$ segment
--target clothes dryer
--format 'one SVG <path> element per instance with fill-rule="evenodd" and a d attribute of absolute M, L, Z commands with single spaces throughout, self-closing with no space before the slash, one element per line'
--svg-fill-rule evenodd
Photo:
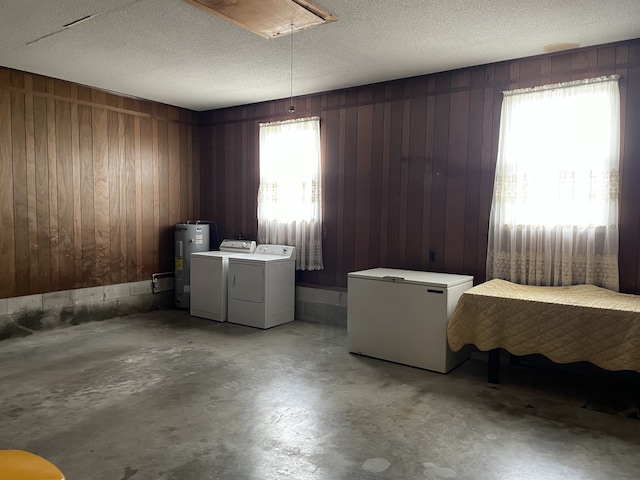
<path fill-rule="evenodd" d="M 263 245 L 258 246 L 254 254 L 241 257 L 237 256 L 229 258 L 228 287 L 228 322 L 265 329 L 286 323 L 294 320 L 295 300 L 295 247 L 283 245 Z"/>

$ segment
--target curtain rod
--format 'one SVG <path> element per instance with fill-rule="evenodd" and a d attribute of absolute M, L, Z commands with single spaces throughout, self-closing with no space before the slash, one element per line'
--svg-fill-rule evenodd
<path fill-rule="evenodd" d="M 501 93 L 506 96 L 549 90 L 572 87 L 582 85 L 607 82 L 612 81 L 617 81 L 623 76 L 619 74 L 613 74 L 615 75 L 595 77 L 588 79 L 576 80 L 564 82 L 533 87 L 502 91 Z"/>
<path fill-rule="evenodd" d="M 320 116 L 311 116 L 313 117 L 308 117 L 296 119 L 292 119 L 280 121 L 267 122 L 263 123 L 259 123 L 259 126 L 281 125 L 283 124 L 294 123 L 298 123 L 310 121 L 320 120 Z"/>

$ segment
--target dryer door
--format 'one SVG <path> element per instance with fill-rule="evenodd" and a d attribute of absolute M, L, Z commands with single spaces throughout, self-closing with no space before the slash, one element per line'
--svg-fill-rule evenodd
<path fill-rule="evenodd" d="M 264 271 L 265 267 L 263 263 L 239 263 L 235 262 L 231 259 L 229 265 L 229 272 L 228 276 L 229 286 L 228 290 L 230 299 L 260 303 L 264 301 Z"/>

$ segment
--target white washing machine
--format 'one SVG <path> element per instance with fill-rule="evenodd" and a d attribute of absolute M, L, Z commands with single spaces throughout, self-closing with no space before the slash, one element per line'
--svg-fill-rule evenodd
<path fill-rule="evenodd" d="M 265 329 L 293 321 L 295 306 L 295 247 L 280 245 L 259 245 L 253 255 L 241 257 L 233 257 L 229 258 L 228 287 L 228 322 Z"/>
<path fill-rule="evenodd" d="M 228 262 L 231 257 L 240 257 L 251 255 L 256 249 L 256 241 L 234 240 L 223 240 L 220 246 L 220 251 L 212 251 L 192 253 L 191 257 L 190 282 L 191 286 L 190 315 L 223 322 L 227 320 L 227 281 Z"/>

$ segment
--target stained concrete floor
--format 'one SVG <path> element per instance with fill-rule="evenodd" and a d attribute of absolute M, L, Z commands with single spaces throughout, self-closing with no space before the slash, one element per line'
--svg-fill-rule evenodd
<path fill-rule="evenodd" d="M 50 459 L 72 480 L 309 479 L 637 479 L 640 475 L 640 420 L 581 407 L 579 388 L 562 382 L 528 381 L 541 375 L 525 371 L 518 381 L 503 373 L 504 384 L 497 387 L 485 383 L 485 362 L 474 357 L 447 376 L 346 353 L 346 329 L 298 321 L 266 331 L 191 318 L 185 312 L 162 311 L 92 323 L 0 342 L 0 448 L 26 449 Z"/>

